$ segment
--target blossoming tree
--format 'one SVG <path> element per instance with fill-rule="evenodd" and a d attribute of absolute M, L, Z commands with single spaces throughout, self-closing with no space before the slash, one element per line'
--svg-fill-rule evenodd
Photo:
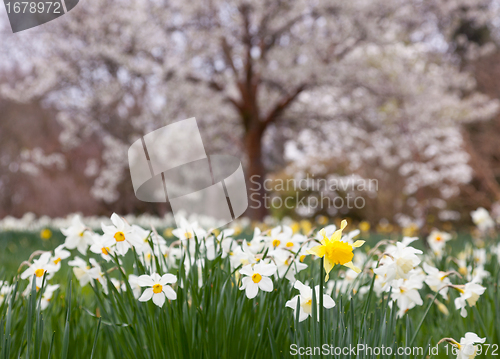
<path fill-rule="evenodd" d="M 317 143 L 323 134 L 341 128 L 340 154 L 349 153 L 361 161 L 368 160 L 365 147 L 353 145 L 362 138 L 367 143 L 376 143 L 379 158 L 412 158 L 402 175 L 408 178 L 407 188 L 412 189 L 416 178 L 420 181 L 429 165 L 421 164 L 422 152 L 430 148 L 438 152 L 451 141 L 453 149 L 445 151 L 445 161 L 451 162 L 459 137 L 454 120 L 485 119 L 496 109 L 484 98 L 473 94 L 474 87 L 468 78 L 461 76 L 446 51 L 464 20 L 476 27 L 485 25 L 493 14 L 486 0 L 449 2 L 435 0 L 422 4 L 397 0 L 316 2 L 308 0 L 288 2 L 278 0 L 189 2 L 136 0 L 124 3 L 113 0 L 99 0 L 79 6 L 69 15 L 33 31 L 7 36 L 1 62 L 16 63 L 22 74 L 20 81 L 2 86 L 1 96 L 22 101 L 40 98 L 57 108 L 63 129 L 60 139 L 65 147 L 77 146 L 84 137 L 97 136 L 104 148 L 92 191 L 94 196 L 110 203 L 118 199 L 117 187 L 126 180 L 126 149 L 138 137 L 172 120 L 195 116 L 200 120 L 211 151 L 229 148 L 246 156 L 246 176 L 261 184 L 273 162 L 269 161 L 271 148 L 283 156 L 284 146 L 277 146 L 278 141 L 292 141 L 308 132 Z M 262 218 L 267 210 L 262 205 L 248 213 L 255 218 Z M 383 145 L 399 137 L 413 148 L 404 150 L 399 144 Z M 251 191 L 263 196 L 264 186 L 250 186 Z M 451 172 L 456 173 L 465 167 L 461 159 Z M 464 91 L 470 93 L 466 101 L 460 101 Z M 417 140 L 408 142 L 407 138 L 418 135 Z M 465 40 L 460 42 L 462 48 L 468 48 Z M 437 134 L 452 139 L 447 142 Z"/>

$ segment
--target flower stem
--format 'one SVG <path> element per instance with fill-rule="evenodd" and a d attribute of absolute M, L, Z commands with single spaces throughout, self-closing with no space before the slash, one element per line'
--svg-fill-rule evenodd
<path fill-rule="evenodd" d="M 325 276 L 324 267 L 324 259 L 322 256 L 321 260 L 320 273 L 319 295 L 319 331 L 320 345 L 322 345 L 324 337 L 323 336 L 323 304 L 323 296 Z M 322 353 L 320 357 L 323 357 Z"/>
<path fill-rule="evenodd" d="M 431 307 L 434 303 L 438 296 L 440 291 L 443 288 L 440 288 L 436 293 L 433 298 L 430 302 L 419 323 L 412 338 L 410 343 L 409 343 L 408 347 L 411 347 L 413 344 L 422 325 Z"/>

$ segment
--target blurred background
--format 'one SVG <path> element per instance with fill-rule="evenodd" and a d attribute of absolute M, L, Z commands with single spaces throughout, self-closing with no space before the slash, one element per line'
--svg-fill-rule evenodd
<path fill-rule="evenodd" d="M 230 153 L 242 158 L 248 180 L 253 175 L 258 184 L 246 183 L 253 198 L 290 196 L 290 188 L 279 186 L 281 180 L 309 178 L 329 180 L 376 180 L 376 190 L 359 188 L 293 188 L 296 207 L 250 208 L 246 216 L 259 221 L 268 215 L 292 219 L 343 216 L 378 226 L 426 227 L 469 226 L 471 211 L 483 206 L 498 216 L 500 196 L 500 116 L 500 3 L 495 0 L 295 0 L 213 1 L 148 0 L 82 0 L 74 10 L 52 22 L 12 35 L 5 8 L 0 7 L 0 218 L 26 215 L 61 217 L 77 212 L 87 215 L 144 214 L 163 216 L 170 211 L 169 204 L 144 203 L 135 198 L 128 169 L 127 152 L 129 145 L 144 134 L 175 121 L 196 116 L 208 154 Z M 323 206 L 302 209 L 299 198 L 345 198 L 350 195 L 362 196 L 365 201 L 361 208 Z M 262 185 L 265 178 L 278 185 L 265 189 Z"/>

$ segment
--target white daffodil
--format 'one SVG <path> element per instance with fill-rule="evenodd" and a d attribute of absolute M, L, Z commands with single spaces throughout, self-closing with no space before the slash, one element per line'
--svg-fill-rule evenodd
<path fill-rule="evenodd" d="M 451 240 L 452 236 L 448 233 L 439 231 L 437 230 L 433 230 L 430 234 L 427 239 L 429 245 L 434 254 L 439 258 L 441 258 L 447 241 Z"/>
<path fill-rule="evenodd" d="M 436 292 L 439 290 L 440 295 L 445 299 L 448 299 L 448 287 L 451 283 L 448 277 L 449 273 L 443 272 L 436 268 L 424 262 L 423 264 L 423 268 L 427 275 L 424 281 L 429 287 L 432 291 Z"/>
<path fill-rule="evenodd" d="M 111 217 L 112 225 L 108 226 L 101 224 L 105 239 L 109 239 L 114 241 L 114 249 L 118 255 L 125 255 L 129 249 L 133 246 L 139 246 L 142 244 L 139 237 L 134 230 L 124 219 L 120 217 L 114 212 Z"/>
<path fill-rule="evenodd" d="M 66 236 L 65 243 L 65 247 L 70 250 L 76 248 L 82 255 L 86 255 L 87 247 L 92 243 L 91 236 L 91 232 L 83 223 L 80 216 L 77 215 L 72 218 L 71 222 L 71 226 L 65 229 L 61 228 L 62 234 Z"/>
<path fill-rule="evenodd" d="M 412 243 L 418 240 L 420 238 L 416 237 L 410 237 L 404 236 L 402 240 L 401 241 L 396 243 L 397 244 L 391 244 L 387 245 L 386 250 L 386 252 L 390 253 L 397 250 L 398 248 L 398 243 L 400 248 L 405 248 L 409 246 Z"/>
<path fill-rule="evenodd" d="M 56 266 L 51 260 L 51 252 L 45 252 L 37 259 L 35 259 L 28 269 L 25 270 L 21 275 L 21 279 L 25 279 L 29 278 L 31 281 L 31 277 L 36 276 L 36 287 L 42 287 L 43 277 L 44 273 L 47 273 L 47 279 L 50 279 L 57 270 Z"/>
<path fill-rule="evenodd" d="M 212 236 L 208 237 L 205 241 L 205 248 L 207 259 L 211 260 L 215 259 L 219 251 L 221 248 L 222 252 L 221 257 L 224 258 L 229 254 L 231 245 L 233 242 L 233 238 L 230 237 L 234 234 L 234 229 L 225 229 L 216 237 Z"/>
<path fill-rule="evenodd" d="M 108 292 L 108 281 L 103 272 L 100 265 L 97 262 L 94 258 L 90 258 L 89 261 L 94 271 L 95 277 L 96 275 L 95 280 L 100 283 L 103 289 L 103 291 L 107 296 Z"/>
<path fill-rule="evenodd" d="M 229 252 L 229 257 L 231 265 L 232 268 L 236 268 L 241 265 L 245 266 L 249 264 L 253 264 L 257 261 L 255 256 L 247 247 L 243 247 L 237 246 L 233 250 Z"/>
<path fill-rule="evenodd" d="M 481 283 L 482 283 L 485 278 L 491 277 L 491 273 L 485 270 L 485 268 L 481 265 L 477 267 L 475 267 L 472 271 L 470 267 L 469 266 L 469 274 L 467 275 L 467 279 L 472 282 Z"/>
<path fill-rule="evenodd" d="M 83 287 L 90 283 L 92 285 L 94 284 L 94 280 L 100 277 L 100 267 L 94 266 L 89 265 L 86 261 L 79 257 L 75 257 L 74 259 L 68 262 L 68 266 L 69 265 L 73 267 L 73 272 L 78 280 L 81 286 Z M 97 264 L 94 258 L 90 259 L 91 264 Z"/>
<path fill-rule="evenodd" d="M 487 260 L 487 254 L 485 249 L 483 248 L 479 249 L 474 249 L 472 255 L 475 265 L 479 266 L 483 266 L 486 264 Z"/>
<path fill-rule="evenodd" d="M 68 258 L 71 254 L 69 251 L 65 250 L 65 245 L 63 244 L 64 245 L 60 245 L 54 250 L 54 254 L 50 260 L 54 265 L 55 266 L 55 270 L 56 272 L 60 269 L 61 265 L 61 261 Z"/>
<path fill-rule="evenodd" d="M 106 294 L 108 294 L 108 284 L 107 279 L 104 274 L 100 266 L 94 258 L 89 259 L 90 266 L 82 259 L 76 256 L 75 259 L 67 263 L 74 267 L 73 272 L 78 280 L 82 287 L 89 283 L 94 287 L 94 279 L 102 285 L 103 291 Z"/>
<path fill-rule="evenodd" d="M 284 277 L 293 283 L 295 280 L 295 274 L 308 267 L 307 265 L 295 259 L 295 255 L 286 250 L 282 249 L 279 249 L 272 252 L 272 256 L 277 267 L 277 271 L 276 274 L 279 279 Z"/>
<path fill-rule="evenodd" d="M 149 269 L 150 272 L 155 272 L 160 270 L 162 268 L 158 268 L 157 267 L 157 263 L 156 258 L 158 258 L 159 263 L 161 267 L 163 262 L 161 258 L 167 250 L 166 245 L 159 245 L 154 243 L 152 248 L 148 245 L 147 249 L 143 248 L 143 251 L 138 257 L 142 264 Z"/>
<path fill-rule="evenodd" d="M 152 241 L 154 246 L 160 245 L 161 246 L 166 246 L 166 240 L 158 234 L 149 230 L 146 230 L 141 227 L 136 225 L 132 225 L 132 228 L 135 233 L 136 234 L 140 244 L 137 245 L 136 248 L 138 254 L 141 254 L 145 252 L 150 251 L 151 247 L 148 241 Z"/>
<path fill-rule="evenodd" d="M 202 288 L 203 284 L 203 269 L 205 265 L 205 261 L 204 258 L 196 259 L 193 257 L 187 257 L 186 255 L 184 262 L 184 268 L 186 272 L 187 273 L 188 273 L 192 270 L 196 270 L 198 273 L 198 287 Z M 180 285 L 183 289 L 183 284 L 181 280 Z"/>
<path fill-rule="evenodd" d="M 284 249 L 289 251 L 296 252 L 300 249 L 302 243 L 308 239 L 303 235 L 298 233 L 285 240 L 283 240 L 277 248 L 277 250 Z"/>
<path fill-rule="evenodd" d="M 488 211 L 484 208 L 481 207 L 471 212 L 471 214 L 472 220 L 479 230 L 484 231 L 494 228 L 495 224 Z"/>
<path fill-rule="evenodd" d="M 467 259 L 468 255 L 465 251 L 461 251 L 463 252 L 458 253 L 456 258 L 455 261 L 458 267 L 458 271 L 461 275 L 465 276 L 468 275 L 469 271 L 469 269 L 467 263 Z"/>
<path fill-rule="evenodd" d="M 164 305 L 166 298 L 170 300 L 175 300 L 177 297 L 176 293 L 169 284 L 175 283 L 177 280 L 176 276 L 167 273 L 160 277 L 159 273 L 154 273 L 151 275 L 142 275 L 138 277 L 137 282 L 139 286 L 144 287 L 149 287 L 141 295 L 138 300 L 142 302 L 148 301 L 152 299 L 154 304 L 160 307 Z"/>
<path fill-rule="evenodd" d="M 40 309 L 43 310 L 47 308 L 53 296 L 53 293 L 60 287 L 57 283 L 56 285 L 47 285 L 43 292 L 40 303 Z"/>
<path fill-rule="evenodd" d="M 398 316 L 401 317 L 409 310 L 418 305 L 422 305 L 423 302 L 418 290 L 422 288 L 423 284 L 419 275 L 406 280 L 401 278 L 393 281 L 391 285 L 392 289 L 392 297 L 397 303 L 399 309 Z"/>
<path fill-rule="evenodd" d="M 418 254 L 422 254 L 423 252 L 402 242 L 398 242 L 395 247 L 386 250 L 387 256 L 384 256 L 380 262 L 380 266 L 374 270 L 375 273 L 383 277 L 385 282 L 390 282 L 395 279 L 408 279 L 410 271 L 414 269 L 421 261 L 417 255 Z"/>
<path fill-rule="evenodd" d="M 138 280 L 139 277 L 135 275 L 131 274 L 128 278 L 128 282 L 133 293 L 135 299 L 139 299 L 141 295 L 142 291 L 142 287 L 139 285 Z M 122 291 L 126 291 L 127 288 L 126 283 L 122 283 Z"/>
<path fill-rule="evenodd" d="M 206 237 L 207 233 L 204 229 L 199 226 L 197 222 L 189 223 L 186 218 L 181 217 L 179 220 L 179 227 L 173 230 L 172 233 L 174 236 L 181 240 L 185 247 L 187 243 L 195 243 L 194 239 L 197 238 L 200 243 L 205 237 Z"/>
<path fill-rule="evenodd" d="M 452 287 L 456 289 L 460 292 L 460 297 L 455 299 L 455 306 L 457 310 L 460 309 L 461 311 L 460 313 L 462 317 L 467 317 L 467 312 L 466 308 L 467 302 L 471 307 L 475 305 L 480 296 L 485 292 L 486 288 L 477 283 L 473 282 L 470 282 L 464 285 L 457 285 Z"/>
<path fill-rule="evenodd" d="M 139 243 L 136 247 L 138 255 L 144 251 L 142 250 L 146 250 L 150 248 L 148 241 L 153 239 L 153 235 L 152 231 L 148 230 L 136 225 L 131 225 L 133 231 L 134 231 L 138 238 Z"/>
<path fill-rule="evenodd" d="M 253 237 L 250 241 L 244 240 L 244 241 L 242 246 L 245 246 L 254 255 L 262 251 L 263 248 L 265 244 L 265 238 L 261 233 L 261 232 L 260 228 L 256 227 L 255 226 Z"/>
<path fill-rule="evenodd" d="M 258 293 L 259 289 L 268 292 L 272 292 L 273 288 L 273 281 L 269 277 L 275 273 L 277 269 L 276 265 L 272 264 L 266 264 L 261 262 L 254 265 L 247 265 L 239 270 L 240 274 L 245 275 L 242 279 L 242 286 L 238 289 L 245 290 L 246 296 L 250 299 L 254 298 Z"/>
<path fill-rule="evenodd" d="M 178 266 L 178 260 L 179 262 L 183 255 L 182 249 L 178 247 L 161 246 L 160 248 L 163 256 L 165 257 L 167 263 L 167 267 L 170 268 L 170 267 L 177 268 Z"/>
<path fill-rule="evenodd" d="M 7 299 L 12 291 L 13 291 L 14 287 L 13 285 L 9 285 L 8 283 L 4 281 L 0 281 L 0 305 Z"/>
<path fill-rule="evenodd" d="M 110 281 L 111 283 L 117 291 L 120 291 L 122 289 L 122 285 L 123 283 L 119 280 L 116 278 L 110 278 Z"/>
<path fill-rule="evenodd" d="M 94 234 L 92 237 L 93 244 L 89 247 L 91 252 L 96 254 L 100 254 L 103 259 L 109 262 L 112 259 L 110 254 L 114 254 L 113 247 L 115 241 L 107 236 L 102 236 L 98 234 Z"/>
<path fill-rule="evenodd" d="M 477 356 L 479 348 L 475 343 L 479 343 L 481 344 L 486 342 L 486 338 L 481 338 L 476 334 L 472 332 L 467 332 L 464 337 L 460 339 L 460 344 L 454 339 L 450 338 L 446 338 L 442 339 L 439 343 L 446 341 L 450 343 L 455 346 L 458 350 L 457 355 L 457 359 L 473 359 Z"/>
<path fill-rule="evenodd" d="M 270 250 L 274 250 L 280 248 L 286 248 L 287 243 L 292 244 L 291 239 L 293 235 L 293 230 L 288 226 L 278 226 L 271 229 L 271 230 L 269 235 L 265 237 L 266 244 Z"/>
<path fill-rule="evenodd" d="M 297 280 L 293 286 L 300 291 L 300 294 L 295 296 L 291 300 L 287 301 L 285 306 L 294 309 L 294 318 L 296 315 L 297 303 L 299 300 L 299 322 L 302 322 L 310 316 L 312 316 L 312 299 L 313 295 L 312 288 L 304 284 Z M 324 308 L 329 309 L 334 307 L 335 303 L 333 299 L 327 294 L 323 294 L 323 304 Z M 318 318 L 317 319 L 319 322 L 319 311 L 320 299 L 319 301 L 320 289 L 318 284 L 315 289 Z"/>
<path fill-rule="evenodd" d="M 460 343 L 458 347 L 459 348 L 459 352 L 456 359 L 472 359 L 476 357 L 478 349 L 477 343 L 485 343 L 486 338 L 481 338 L 476 334 L 472 332 L 467 332 L 463 338 L 461 338 Z"/>

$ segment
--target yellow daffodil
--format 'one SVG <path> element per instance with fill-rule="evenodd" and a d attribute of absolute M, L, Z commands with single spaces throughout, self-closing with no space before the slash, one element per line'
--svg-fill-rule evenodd
<path fill-rule="evenodd" d="M 302 230 L 302 232 L 304 235 L 308 235 L 311 231 L 312 229 L 312 225 L 310 221 L 306 220 L 301 220 L 300 223 Z"/>
<path fill-rule="evenodd" d="M 352 262 L 353 256 L 353 249 L 360 247 L 365 243 L 365 241 L 359 240 L 355 241 L 352 245 L 342 240 L 342 231 L 347 225 L 347 221 L 343 220 L 341 223 L 341 228 L 333 233 L 333 234 L 329 239 L 326 235 L 326 231 L 322 229 L 319 234 L 324 238 L 321 241 L 321 245 L 315 246 L 307 251 L 308 254 L 314 254 L 321 258 L 324 258 L 324 266 L 326 274 L 325 282 L 329 280 L 329 273 L 334 266 L 338 264 L 343 265 L 353 270 L 357 273 L 360 273 L 360 269 L 354 266 Z"/>
<path fill-rule="evenodd" d="M 40 232 L 40 236 L 43 240 L 47 240 L 51 238 L 52 236 L 52 231 L 50 229 L 46 228 Z"/>
<path fill-rule="evenodd" d="M 370 223 L 366 221 L 361 221 L 359 225 L 359 229 L 363 232 L 368 232 L 370 229 Z"/>

